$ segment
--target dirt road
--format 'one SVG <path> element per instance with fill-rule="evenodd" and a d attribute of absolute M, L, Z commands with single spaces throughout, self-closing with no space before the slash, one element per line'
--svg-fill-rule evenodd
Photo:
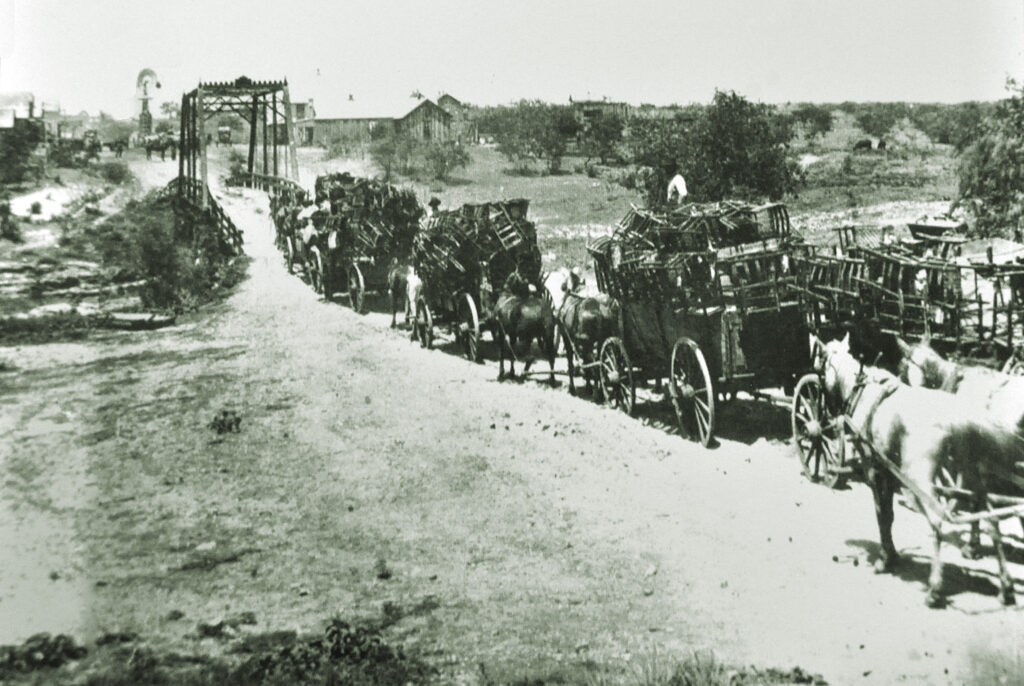
<path fill-rule="evenodd" d="M 804 667 L 836 684 L 958 683 L 968 655 L 978 646 L 1008 650 L 1024 639 L 1021 614 L 999 608 L 992 562 L 968 563 L 947 548 L 952 608 L 937 612 L 923 607 L 929 541 L 921 518 L 898 508 L 894 536 L 906 559 L 899 576 L 876 576 L 870 571 L 877 537 L 870 494 L 861 484 L 837 493 L 804 481 L 785 437 L 789 416 L 763 403 L 738 402 L 721 413 L 721 446 L 707 451 L 666 431 L 660 410 L 633 419 L 543 386 L 495 382 L 496 364 L 473 365 L 451 354 L 421 349 L 388 328 L 385 314 L 360 315 L 322 300 L 287 272 L 274 248 L 266 198 L 259 192 L 219 193 L 225 208 L 244 232 L 251 276 L 228 302 L 171 330 L 110 335 L 83 343 L 0 350 L 18 370 L 0 373 L 0 548 L 6 564 L 0 566 L 0 644 L 41 630 L 77 632 L 83 639 L 110 630 L 134 630 L 168 649 L 219 652 L 223 644 L 195 638 L 195 623 L 249 610 L 259 619 L 252 631 L 317 627 L 329 616 L 394 618 L 389 637 L 419 650 L 453 674 L 473 674 L 483 662 L 494 677 L 543 676 L 560 665 L 588 659 L 613 663 L 709 647 L 729 663 Z M 206 424 L 225 407 L 242 416 L 241 431 L 218 436 Z M 1011 572 L 1024 580 L 1020 549 Z"/>

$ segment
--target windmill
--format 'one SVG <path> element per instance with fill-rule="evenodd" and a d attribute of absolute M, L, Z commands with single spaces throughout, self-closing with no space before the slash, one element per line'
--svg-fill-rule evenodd
<path fill-rule="evenodd" d="M 152 88 L 160 88 L 161 85 L 156 74 L 152 69 L 146 68 L 139 72 L 136 85 L 136 96 L 141 102 L 141 111 L 139 117 L 139 131 L 141 136 L 149 135 L 152 131 L 152 115 L 149 110 L 149 102 L 152 98 L 150 92 Z"/>

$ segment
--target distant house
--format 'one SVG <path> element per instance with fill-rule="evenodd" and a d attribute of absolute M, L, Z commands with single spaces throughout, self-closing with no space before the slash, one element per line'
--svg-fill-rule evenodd
<path fill-rule="evenodd" d="M 13 128 L 15 119 L 31 119 L 37 117 L 34 94 L 27 92 L 16 92 L 14 93 L 0 94 L 0 128 Z"/>
<path fill-rule="evenodd" d="M 429 99 L 406 98 L 390 103 L 366 102 L 353 98 L 332 107 L 326 108 L 312 120 L 312 144 L 327 147 L 331 141 L 340 138 L 352 140 L 368 140 L 373 132 L 382 127 L 389 131 L 404 132 L 419 140 L 430 141 L 452 141 L 452 115 Z"/>
<path fill-rule="evenodd" d="M 315 123 L 316 113 L 312 98 L 304 102 L 295 102 L 291 103 L 292 119 L 296 137 L 296 144 L 300 146 L 310 146 L 314 144 Z M 279 131 L 278 138 L 279 141 L 287 141 L 287 136 Z"/>
<path fill-rule="evenodd" d="M 443 94 L 438 99 L 436 104 L 451 115 L 451 140 L 466 144 L 475 143 L 480 139 L 476 121 L 471 118 L 470 108 L 449 94 Z"/>
<path fill-rule="evenodd" d="M 598 100 L 575 100 L 570 96 L 570 103 L 578 122 L 585 127 L 594 119 L 601 115 L 612 114 L 617 115 L 625 121 L 629 118 L 631 111 L 630 105 L 624 102 L 613 102 L 606 99 Z"/>

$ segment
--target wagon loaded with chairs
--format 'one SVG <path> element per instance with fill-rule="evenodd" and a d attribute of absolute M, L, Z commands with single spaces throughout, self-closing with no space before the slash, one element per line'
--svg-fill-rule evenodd
<path fill-rule="evenodd" d="M 389 288 L 389 271 L 398 264 L 407 264 L 424 211 L 412 190 L 399 188 L 375 179 L 355 177 L 347 173 L 337 173 L 317 177 L 315 184 L 315 200 L 317 209 L 311 214 L 316 233 L 309 254 L 311 284 L 329 300 L 338 292 L 345 294 L 353 310 L 360 313 L 365 311 L 367 294 L 371 292 L 384 293 Z"/>
<path fill-rule="evenodd" d="M 814 342 L 815 370 L 799 380 L 792 404 L 793 435 L 806 476 L 834 487 L 855 471 L 861 473 L 873 491 L 881 540 L 878 571 L 892 571 L 898 558 L 892 535 L 894 493 L 899 490 L 912 509 L 924 514 L 936 541 L 926 603 L 934 607 L 944 603 L 940 547 L 948 527 L 969 527 L 970 536 L 962 551 L 973 558 L 979 549 L 981 526 L 987 527 L 999 565 L 1000 600 L 1005 604 L 1015 603 L 1013 583 L 1008 574 L 999 522 L 1024 516 L 1024 376 L 1019 375 L 1018 351 L 1024 330 L 1024 267 L 1016 261 L 998 265 L 991 249 L 981 258 L 962 254 L 966 241 L 957 237 L 917 233 L 909 241 L 885 241 L 878 245 L 856 244 L 848 231 L 836 252 L 808 253 L 799 263 L 802 275 L 795 290 L 804 298 L 811 326 L 820 326 L 825 340 Z"/>
<path fill-rule="evenodd" d="M 923 360 L 928 360 L 928 373 L 920 382 L 935 387 L 955 388 L 958 379 L 978 368 L 1001 373 L 1005 384 L 1010 376 L 1024 372 L 1019 353 L 1024 336 L 1024 266 L 1016 262 L 997 264 L 991 252 L 980 260 L 960 255 L 963 238 L 917 236 L 911 240 L 885 242 L 870 246 L 857 244 L 855 232 L 844 230 L 838 249 L 812 252 L 797 258 L 799 278 L 795 290 L 800 293 L 810 328 L 826 341 L 851 331 L 850 351 L 868 366 L 879 366 L 893 373 L 918 374 Z M 847 450 L 851 438 L 843 419 L 844 409 L 829 402 L 819 374 L 810 374 L 799 382 L 792 409 L 793 436 L 807 476 L 835 487 L 857 468 L 859 454 Z"/>
<path fill-rule="evenodd" d="M 790 389 L 810 365 L 808 334 L 801 302 L 789 288 L 795 281 L 792 254 L 800 249 L 801 239 L 792 233 L 786 206 L 779 204 L 757 206 L 734 202 L 687 204 L 663 212 L 632 208 L 611 235 L 587 246 L 594 262 L 598 288 L 618 303 L 619 334 L 603 342 L 599 355 L 600 386 L 607 401 L 632 414 L 638 386 L 654 380 L 656 391 L 664 380 L 682 434 L 708 445 L 714 436 L 716 400 L 733 397 L 737 391 L 774 387 Z"/>
<path fill-rule="evenodd" d="M 436 328 L 444 327 L 450 331 L 466 358 L 477 362 L 480 358 L 481 332 L 495 326 L 495 309 L 500 291 L 513 275 L 533 289 L 539 289 L 541 282 L 541 256 L 538 248 L 536 227 L 527 217 L 529 202 L 526 198 L 464 205 L 458 209 L 434 212 L 415 238 L 412 254 L 414 268 L 422 281 L 422 291 L 415 304 L 414 334 L 425 348 L 433 344 Z"/>

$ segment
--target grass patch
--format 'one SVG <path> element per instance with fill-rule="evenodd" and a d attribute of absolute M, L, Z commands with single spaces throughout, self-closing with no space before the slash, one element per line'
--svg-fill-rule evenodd
<path fill-rule="evenodd" d="M 274 632 L 248 637 L 237 644 L 232 657 L 208 657 L 158 653 L 129 634 L 126 641 L 99 641 L 96 648 L 89 651 L 63 636 L 45 640 L 35 637 L 22 646 L 5 646 L 0 649 L 0 678 L 4 683 L 24 685 L 39 684 L 101 686 L 244 686 L 267 685 L 326 686 L 330 685 L 377 686 L 427 683 L 433 674 L 426 663 L 385 642 L 378 631 L 334 619 L 320 635 L 299 638 L 292 632 Z"/>

